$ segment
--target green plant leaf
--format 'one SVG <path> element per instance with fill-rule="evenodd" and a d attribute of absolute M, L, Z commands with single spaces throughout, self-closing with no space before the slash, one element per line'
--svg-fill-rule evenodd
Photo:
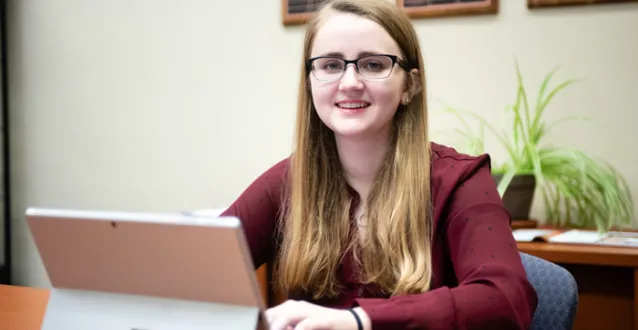
<path fill-rule="evenodd" d="M 511 168 L 505 173 L 503 175 L 497 186 L 497 189 L 500 196 L 503 197 L 512 180 L 516 173 L 517 172 L 515 168 Z"/>
<path fill-rule="evenodd" d="M 503 174 L 496 188 L 503 197 L 515 175 L 522 174 L 534 174 L 545 206 L 545 217 L 548 224 L 560 227 L 568 226 L 575 227 L 598 228 L 599 231 L 605 231 L 615 226 L 622 226 L 634 223 L 635 213 L 632 195 L 624 177 L 608 163 L 591 157 L 579 150 L 566 147 L 545 146 L 542 141 L 550 130 L 567 121 L 589 119 L 582 116 L 568 116 L 549 123 L 542 118 L 551 102 L 561 91 L 583 79 L 568 79 L 551 88 L 550 84 L 558 71 L 557 67 L 551 70 L 544 78 L 535 99 L 537 104 L 530 106 L 518 61 L 515 60 L 515 67 L 517 88 L 515 101 L 513 105 L 506 106 L 504 113 L 509 119 L 510 132 L 499 130 L 491 123 L 474 112 L 446 106 L 446 113 L 452 114 L 463 127 L 451 131 L 465 141 L 466 148 L 477 154 L 485 152 L 485 130 L 494 135 L 507 152 L 508 159 L 497 166 L 492 166 L 492 172 Z M 470 121 L 478 125 L 478 132 L 474 131 Z"/>

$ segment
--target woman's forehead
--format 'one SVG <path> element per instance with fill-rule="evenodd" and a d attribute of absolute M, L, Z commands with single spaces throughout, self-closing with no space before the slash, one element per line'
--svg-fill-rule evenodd
<path fill-rule="evenodd" d="M 372 20 L 352 14 L 338 13 L 326 18 L 318 27 L 311 50 L 310 57 L 321 56 L 328 54 L 340 54 L 346 58 L 357 58 L 363 54 L 370 53 L 399 54 L 399 48 L 396 42 L 382 26 Z"/>

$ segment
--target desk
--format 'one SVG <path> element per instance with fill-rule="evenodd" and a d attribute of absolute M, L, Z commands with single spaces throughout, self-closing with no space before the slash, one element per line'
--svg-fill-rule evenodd
<path fill-rule="evenodd" d="M 45 313 L 49 295 L 49 290 L 5 285 L 0 285 L 0 327 L 4 330 L 39 330 Z"/>
<path fill-rule="evenodd" d="M 36 288 L 4 285 L 0 285 L 0 329 L 5 330 L 40 330 L 48 302 L 49 296 L 49 290 Z M 268 301 L 267 272 L 267 266 L 265 265 L 256 270 L 256 274 L 264 299 Z"/>
<path fill-rule="evenodd" d="M 638 248 L 630 248 L 587 245 L 532 242 L 519 242 L 518 246 L 520 251 L 558 264 L 565 268 L 574 276 L 579 288 L 579 305 L 574 326 L 574 330 L 589 329 L 638 329 Z"/>
<path fill-rule="evenodd" d="M 521 243 L 517 244 L 520 251 L 560 264 L 573 274 L 579 286 L 579 307 L 574 328 L 578 330 L 583 329 L 638 329 L 638 249 L 614 247 L 537 243 Z M 49 291 L 45 289 L 0 285 L 0 325 L 3 330 L 39 330 L 49 297 Z M 257 270 L 257 277 L 265 299 L 268 300 L 268 280 L 266 264 Z"/>

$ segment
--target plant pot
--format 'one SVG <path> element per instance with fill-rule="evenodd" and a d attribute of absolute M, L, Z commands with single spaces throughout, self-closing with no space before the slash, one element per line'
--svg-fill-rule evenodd
<path fill-rule="evenodd" d="M 535 176 L 532 174 L 517 174 L 512 179 L 502 199 L 505 207 L 510 214 L 512 220 L 529 220 L 531 207 L 533 200 L 536 184 Z M 502 174 L 491 174 L 497 185 L 502 178 Z"/>

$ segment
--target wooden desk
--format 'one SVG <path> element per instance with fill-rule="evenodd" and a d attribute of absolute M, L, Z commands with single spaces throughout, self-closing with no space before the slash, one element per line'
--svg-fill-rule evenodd
<path fill-rule="evenodd" d="M 573 274 L 579 286 L 579 306 L 574 329 L 634 329 L 638 330 L 638 249 L 613 247 L 538 243 L 518 243 L 519 250 L 561 265 Z M 0 325 L 3 330 L 39 330 L 49 297 L 49 290 L 43 289 L 0 285 Z M 266 300 L 274 298 L 268 296 L 268 271 L 266 265 L 257 270 L 257 277 Z"/>
<path fill-rule="evenodd" d="M 0 285 L 0 329 L 5 330 L 40 330 L 48 302 L 49 296 L 49 290 L 28 287 Z M 256 271 L 257 278 L 265 301 L 268 302 L 268 284 L 267 267 L 265 264 Z"/>
<path fill-rule="evenodd" d="M 40 330 L 48 301 L 49 295 L 49 290 L 5 285 L 0 285 L 0 328 L 4 330 Z"/>
<path fill-rule="evenodd" d="M 520 251 L 556 263 L 567 269 L 575 277 L 579 290 L 579 305 L 575 324 L 573 329 L 638 329 L 638 248 L 609 247 L 605 246 L 550 243 L 535 242 L 531 243 L 519 242 L 518 246 Z"/>

